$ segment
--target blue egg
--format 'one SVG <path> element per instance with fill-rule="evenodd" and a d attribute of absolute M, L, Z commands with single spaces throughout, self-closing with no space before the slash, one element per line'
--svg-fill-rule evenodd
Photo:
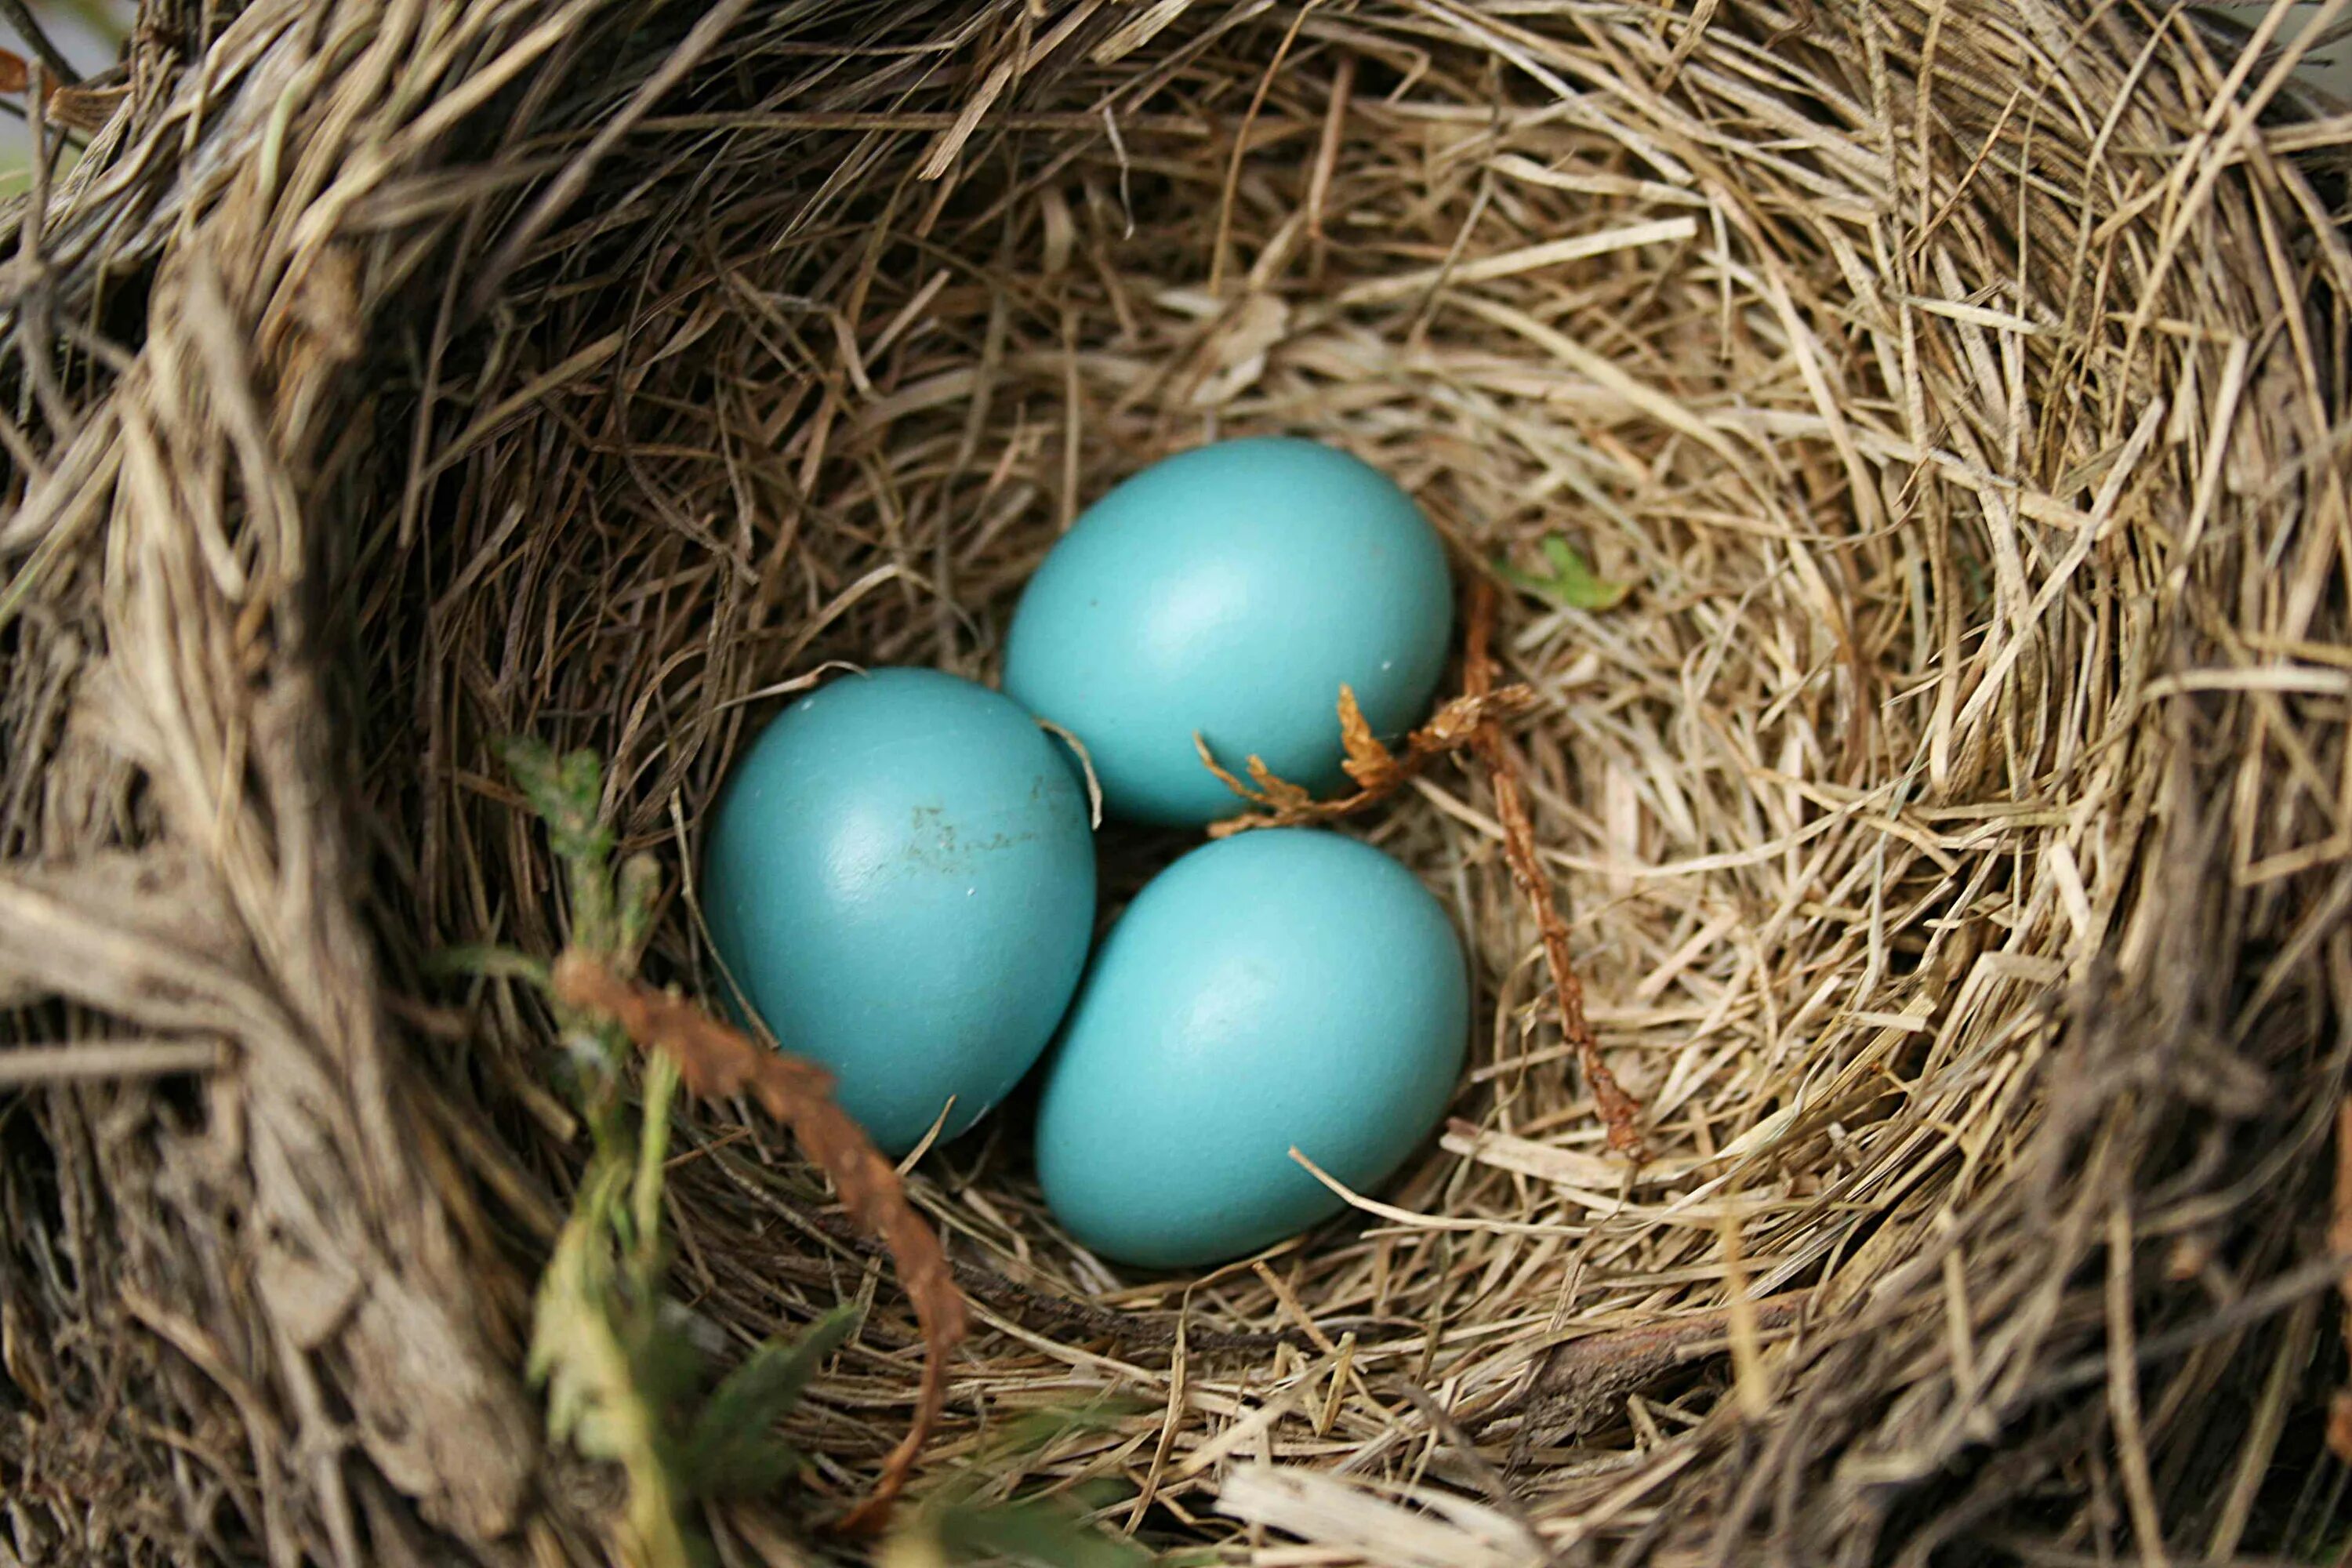
<path fill-rule="evenodd" d="M 1386 1179 L 1428 1133 L 1448 1103 L 1465 1060 L 1470 991 L 1462 949 L 1444 909 L 1407 869 L 1377 849 L 1324 831 L 1271 828 L 1245 833 L 1190 852 L 1146 886 L 1100 945 L 1046 1070 L 1035 1140 L 1036 1165 L 1049 1205 L 1076 1239 L 1107 1257 L 1141 1266 L 1175 1268 L 1222 1261 L 1272 1244 L 1338 1212 L 1343 1202 L 1289 1157 L 1291 1147 L 1358 1192 Z"/>
<path fill-rule="evenodd" d="M 1236 813 L 1242 804 L 1200 763 L 1192 737 L 1197 730 L 1236 775 L 1255 753 L 1280 775 L 1326 793 L 1345 784 L 1336 704 L 1341 684 L 1350 685 L 1375 733 L 1400 735 L 1425 714 L 1444 668 L 1452 624 L 1451 582 L 1441 540 L 1410 497 L 1379 471 L 1342 452 L 1305 440 L 1276 437 L 1217 443 L 1172 457 L 1129 479 L 1088 510 L 1048 556 L 1024 592 L 1007 637 L 1004 690 L 1085 742 L 1109 810 L 1130 820 L 1192 826 Z"/>
<path fill-rule="evenodd" d="M 839 1103 L 893 1156 L 913 1148 L 953 1098 L 944 1136 L 966 1130 L 1013 1087 L 1049 1042 L 1083 969 L 1095 910 L 1095 861 L 1087 799 L 1063 752 L 1017 703 L 973 683 L 931 669 L 887 668 L 839 679 L 794 702 L 760 735 L 736 768 L 709 823 L 700 897 L 712 938 L 736 983 L 785 1050 L 816 1060 L 837 1075 Z"/>

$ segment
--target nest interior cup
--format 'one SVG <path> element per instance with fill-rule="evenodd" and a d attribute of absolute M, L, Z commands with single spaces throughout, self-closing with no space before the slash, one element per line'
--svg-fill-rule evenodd
<path fill-rule="evenodd" d="M 567 929 L 546 847 L 495 759 L 516 734 L 604 758 L 608 820 L 671 879 L 647 972 L 715 998 L 690 885 L 705 814 L 753 727 L 828 659 L 994 676 L 1020 586 L 1086 505 L 1153 460 L 1213 437 L 1311 435 L 1391 474 L 1436 523 L 1465 577 L 1511 568 L 1496 647 L 1539 701 L 1508 739 L 1606 1058 L 1643 1108 L 1640 1169 L 1606 1149 L 1478 768 L 1445 763 L 1356 827 L 1418 873 L 1465 933 L 1477 1026 L 1446 1128 L 1365 1211 L 1205 1279 L 1115 1270 L 1071 1242 L 1038 1201 L 1017 1106 L 911 1174 L 983 1315 L 911 1489 L 1045 1487 L 1156 1545 L 1328 1563 L 1924 1560 L 1962 1539 L 2073 1563 L 2098 1551 L 2335 1552 L 2345 1473 L 2321 1447 L 2328 1386 L 2345 1378 L 2325 1236 L 2351 952 L 2346 679 L 2344 126 L 2292 82 L 2304 36 L 2215 26 L 2037 0 L 1719 5 L 1220 4 L 263 0 L 149 6 L 121 73 L 61 91 L 42 111 L 84 143 L 25 204 L 5 304 L 8 509 L 0 518 L 0 1538 L 22 1561 L 605 1561 L 610 1487 L 549 1445 L 522 1372 L 531 1297 L 583 1157 L 580 1123 L 550 1086 L 559 1026 L 525 985 L 443 979 L 435 956 L 485 942 L 551 956 Z M 677 1292 L 718 1344 L 745 1345 L 865 1295 L 873 1312 L 792 1419 L 811 1478 L 715 1515 L 739 1561 L 794 1562 L 798 1524 L 877 1474 L 903 1425 L 920 1348 L 897 1289 L 772 1122 L 723 1103 L 681 1112 L 672 1186 Z M 1608 609 L 1540 580 L 1555 537 L 1630 593 Z M 1007 1456 L 1008 1422 L 1070 1415 Z"/>

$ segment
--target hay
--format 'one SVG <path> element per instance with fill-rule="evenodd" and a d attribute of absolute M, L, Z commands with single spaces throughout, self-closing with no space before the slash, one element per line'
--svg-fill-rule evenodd
<path fill-rule="evenodd" d="M 1206 436 L 1309 430 L 1384 466 L 1423 499 L 1472 573 L 1561 533 L 1633 595 L 1602 613 L 1506 595 L 1498 654 L 1539 705 L 1508 737 L 1609 1064 L 1644 1104 L 1645 1167 L 1614 1159 L 1545 997 L 1544 960 L 1479 773 L 1441 761 L 1360 828 L 1424 873 L 1472 938 L 1485 1019 L 1444 1141 L 1344 1224 L 1202 1279 L 1128 1278 L 1077 1252 L 1038 1207 L 1017 1110 L 919 1166 L 909 1189 L 947 1236 L 976 1324 L 913 1489 L 993 1498 L 1043 1486 L 1151 1542 L 1262 1564 L 1924 1561 L 1951 1542 L 2041 1563 L 2336 1552 L 2346 1470 L 2319 1447 L 2326 1389 L 2344 1376 L 2325 1234 L 2352 966 L 2345 243 L 2329 220 L 2352 123 L 2289 84 L 2310 35 L 2266 26 L 2246 51 L 2177 12 L 2033 0 L 1221 4 L 259 0 L 152 5 L 73 171 L 22 208 L 6 285 L 8 509 L 0 522 L 0 985 L 16 1097 L 0 1109 L 0 1542 L 20 1561 L 601 1561 L 610 1479 L 538 1446 L 520 1367 L 530 1289 L 583 1153 L 546 1066 L 551 1022 L 524 988 L 427 980 L 428 956 L 464 942 L 562 945 L 551 869 L 492 752 L 516 732 L 603 753 L 624 844 L 689 868 L 701 807 L 776 693 L 836 658 L 990 672 L 1012 597 L 1059 529 L 1115 477 Z M 921 1355 L 903 1299 L 770 1121 L 698 1110 L 675 1130 L 676 1292 L 728 1353 L 862 1296 L 875 1310 L 791 1423 L 815 1466 L 800 1492 L 713 1516 L 722 1562 L 799 1561 L 803 1521 L 861 1494 L 907 1420 Z M 666 911 L 648 973 L 714 993 L 688 886 Z M 1171 844 L 1118 837 L 1108 886 L 1129 892 Z"/>

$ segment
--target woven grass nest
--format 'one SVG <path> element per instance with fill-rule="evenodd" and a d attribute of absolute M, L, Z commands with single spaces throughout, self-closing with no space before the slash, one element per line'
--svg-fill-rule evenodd
<path fill-rule="evenodd" d="M 1507 585 L 1495 648 L 1538 704 L 1505 733 L 1605 1060 L 1640 1104 L 1641 1164 L 1611 1151 L 1501 844 L 1489 772 L 1453 757 L 1348 825 L 1422 872 L 1470 940 L 1481 1023 L 1445 1131 L 1365 1207 L 1255 1262 L 1197 1277 L 1123 1274 L 1076 1251 L 1038 1204 L 1018 1105 L 914 1166 L 906 1190 L 943 1239 L 974 1323 L 883 1552 L 906 1563 L 957 1558 L 936 1508 L 1041 1498 L 1069 1514 L 1188 1562 L 1437 1568 L 1538 1563 L 2138 1562 L 2332 1557 L 2350 1531 L 2327 1410 L 2347 1373 L 2332 1225 L 2352 982 L 2346 245 L 2331 220 L 2350 127 L 2291 76 L 2314 38 L 2277 11 L 2251 39 L 2158 5 L 2012 1 L 700 0 L 152 0 L 121 67 L 31 105 L 46 163 L 7 226 L 0 574 L 0 1561 L 594 1563 L 623 1549 L 624 1482 L 557 1440 L 524 1371 L 535 1292 L 588 1158 L 550 1005 L 520 979 L 449 976 L 444 955 L 485 944 L 551 958 L 576 915 L 499 748 L 518 735 L 603 759 L 602 817 L 664 873 L 647 979 L 714 995 L 687 874 L 715 784 L 784 689 L 835 661 L 927 664 L 991 679 L 1012 601 L 1058 531 L 1118 478 L 1202 438 L 1280 430 L 1328 439 L 1397 475 L 1441 526 L 1465 581 L 1540 569 L 1553 538 L 1631 590 L 1609 608 Z M 676 1106 L 663 1212 L 678 1321 L 720 1367 L 850 1301 L 868 1311 L 782 1426 L 808 1460 L 797 1480 L 694 1510 L 715 1563 L 786 1564 L 877 1551 L 824 1525 L 873 1485 L 914 1410 L 923 1349 L 897 1270 L 763 1109 L 726 1098 Z M 1108 909 L 1179 846 L 1108 838 Z"/>

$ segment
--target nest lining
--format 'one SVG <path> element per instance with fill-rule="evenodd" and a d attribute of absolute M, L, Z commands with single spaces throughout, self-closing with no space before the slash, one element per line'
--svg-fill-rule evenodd
<path fill-rule="evenodd" d="M 362 1087 L 273 1099 L 220 1075 L 247 1115 L 353 1132 L 341 1163 L 383 1268 L 480 1371 L 436 1447 L 370 1425 L 389 1377 L 329 1330 L 289 1363 L 258 1329 L 288 1315 L 282 1283 L 225 1268 L 275 1210 L 215 1104 L 144 1080 L 34 1099 L 5 1167 L 15 1255 L 98 1260 L 14 1276 L 12 1311 L 106 1331 L 18 1352 L 62 1413 L 136 1364 L 147 1419 L 217 1456 L 205 1529 L 320 1552 L 425 1531 L 493 1559 L 518 1506 L 455 1476 L 521 1408 L 500 1392 L 579 1146 L 545 1076 L 550 1022 L 527 993 L 425 980 L 430 953 L 488 940 L 551 953 L 564 932 L 544 847 L 491 758 L 509 733 L 599 751 L 624 843 L 689 869 L 701 808 L 781 689 L 834 661 L 926 663 L 987 679 L 1014 595 L 1061 529 L 1118 477 L 1201 439 L 1284 430 L 1344 445 L 1415 493 L 1471 575 L 1563 535 L 1633 595 L 1601 613 L 1505 595 L 1505 671 L 1540 695 L 1512 741 L 1611 1065 L 1644 1103 L 1649 1165 L 1615 1162 L 1560 1037 L 1479 773 L 1444 764 L 1354 827 L 1420 871 L 1469 938 L 1482 1001 L 1474 1059 L 1443 1139 L 1370 1205 L 1256 1264 L 1182 1279 L 1123 1274 L 1076 1250 L 1037 1204 L 1017 1104 L 915 1173 L 982 1321 L 918 1484 L 1053 1489 L 1150 1541 L 1264 1561 L 1518 1562 L 1541 1550 L 1860 1561 L 1951 1537 L 2282 1542 L 2333 1507 L 2271 1477 L 2312 1442 L 2286 1392 L 2321 1339 L 2307 1231 L 2336 1079 L 2338 696 L 2344 488 L 2328 455 L 2344 325 L 2311 180 L 2284 160 L 2167 165 L 2228 69 L 2200 39 L 2028 4 L 1660 16 L 1616 6 L 861 10 L 720 7 L 724 36 L 601 7 L 550 56 L 521 43 L 554 7 L 474 5 L 387 83 L 363 68 L 373 8 L 338 5 L 307 31 L 259 6 L 219 35 L 218 205 L 108 183 L 167 140 L 166 84 L 77 173 L 58 233 L 153 272 L 142 352 L 118 380 L 86 354 L 70 429 L 26 392 L 56 473 L 103 428 L 113 513 L 95 531 L 36 481 L 0 539 L 58 557 L 12 634 L 9 852 L 168 851 L 236 912 L 219 970 L 269 975 L 296 1039 L 377 1008 L 407 1131 Z M 818 1502 L 856 1492 L 898 1436 L 919 1351 L 882 1270 L 759 1116 L 705 1106 L 678 1129 L 678 1289 L 718 1344 L 747 1344 L 865 1292 L 877 1314 L 796 1418 Z M 121 1540 L 202 1540 L 164 1437 L 120 1437 Z M 282 905 L 310 813 L 365 887 L 352 923 L 307 931 Z M 299 1366 L 356 1408 L 347 1496 L 272 1446 L 322 1430 Z M 554 1467 L 526 1529 L 593 1558 L 596 1479 Z M 0 969 L 152 1026 L 128 978 L 69 983 L 0 937 Z M 686 886 L 655 944 L 656 973 L 716 994 Z M 1108 890 L 1129 894 L 1181 841 L 1115 834 Z M 306 59 L 319 71 L 268 168 L 261 108 Z M 779 1513 L 744 1506 L 716 1521 L 728 1550 L 774 1556 Z M 99 1037 L 93 1014 L 26 1012 L 20 1037 Z M 69 1472 L 37 1438 L 8 1456 L 52 1500 Z M 442 142 L 418 119 L 510 67 Z M 1039 1411 L 1084 1416 L 1008 1456 L 1007 1423 Z M 19 1542 L 68 1538 L 54 1501 Z"/>

